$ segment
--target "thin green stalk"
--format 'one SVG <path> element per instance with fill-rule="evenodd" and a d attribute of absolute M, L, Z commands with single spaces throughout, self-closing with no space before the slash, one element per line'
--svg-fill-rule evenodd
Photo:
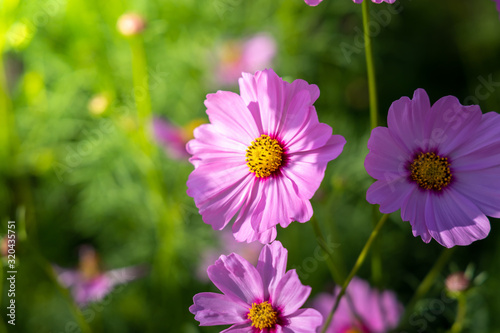
<path fill-rule="evenodd" d="M 342 288 L 336 299 L 333 307 L 328 317 L 322 330 L 322 333 L 326 333 L 327 329 L 330 324 L 334 314 L 338 307 L 342 297 L 345 293 L 348 286 L 350 282 L 360 268 L 364 262 L 372 244 L 378 235 L 381 229 L 387 220 L 390 214 L 385 214 L 381 218 L 372 232 L 360 254 L 357 259 L 355 264 L 352 269 L 344 283 Z"/>
<path fill-rule="evenodd" d="M 450 333 L 459 333 L 461 332 L 465 322 L 467 306 L 466 297 L 467 296 L 462 293 L 458 296 L 458 300 L 457 311 L 456 319 L 450 330 Z"/>
<path fill-rule="evenodd" d="M 12 103 L 9 95 L 5 73 L 5 70 L 2 55 L 3 51 L 0 46 L 0 156 L 6 160 L 11 157 L 12 149 L 13 149 L 11 141 L 12 140 L 11 135 L 13 121 L 12 120 Z"/>
<path fill-rule="evenodd" d="M 415 293 L 409 302 L 402 320 L 401 319 L 401 323 L 405 323 L 408 319 L 411 312 L 418 301 L 427 293 L 434 283 L 437 276 L 441 271 L 444 266 L 450 259 L 456 247 L 449 249 L 445 248 L 442 252 L 440 256 L 437 260 L 434 265 L 422 281 L 415 292 Z"/>
<path fill-rule="evenodd" d="M 146 54 L 145 52 L 143 40 L 141 35 L 131 37 L 130 42 L 132 53 L 132 61 L 133 81 L 134 85 L 133 92 L 138 112 L 139 124 L 143 128 L 151 115 L 151 101 L 150 97 Z"/>
<path fill-rule="evenodd" d="M 378 126 L 378 107 L 377 92 L 375 74 L 375 70 L 373 58 L 372 47 L 370 35 L 369 30 L 369 5 L 370 1 L 363 1 L 362 6 L 363 25 L 364 31 L 365 49 L 365 53 L 367 69 L 368 82 L 369 94 L 370 116 L 370 123 L 372 129 Z"/>
<path fill-rule="evenodd" d="M 381 253 L 379 244 L 379 240 L 375 240 L 373 246 L 371 257 L 371 263 L 372 281 L 374 285 L 378 288 L 380 288 L 382 283 L 382 266 Z M 380 214 L 376 205 L 373 205 L 373 227 L 375 228 Z"/>
<path fill-rule="evenodd" d="M 378 106 L 376 82 L 375 71 L 370 33 L 369 30 L 369 5 L 370 1 L 367 0 L 362 2 L 362 11 L 364 35 L 365 47 L 365 53 L 367 72 L 369 95 L 370 119 L 370 128 L 372 129 L 378 126 Z M 377 287 L 381 285 L 382 275 L 382 264 L 379 246 L 375 241 L 371 257 L 372 281 Z M 378 218 L 378 212 L 376 206 L 374 206 L 374 215 L 373 223 L 375 228 Z"/>
<path fill-rule="evenodd" d="M 323 236 L 317 220 L 313 217 L 311 221 L 316 238 L 319 245 L 322 249 L 327 255 L 327 265 L 330 271 L 332 277 L 334 281 L 337 285 L 342 285 L 345 278 L 339 267 L 342 267 L 338 263 L 337 256 L 329 249 Z"/>
<path fill-rule="evenodd" d="M 154 265 L 156 272 L 160 280 L 171 280 L 174 273 L 173 268 L 175 264 L 176 254 L 176 244 L 182 242 L 182 229 L 180 225 L 182 218 L 177 207 L 173 203 L 172 199 L 162 185 L 163 181 L 162 176 L 157 165 L 158 161 L 158 149 L 150 140 L 150 132 L 149 128 L 152 114 L 147 61 L 142 35 L 139 34 L 129 39 L 132 53 L 133 91 L 137 110 L 137 114 L 139 125 L 138 131 L 131 138 L 138 146 L 140 150 L 138 161 L 144 172 L 146 182 L 150 190 L 150 201 L 159 222 L 157 226 L 158 236 L 161 239 Z"/>

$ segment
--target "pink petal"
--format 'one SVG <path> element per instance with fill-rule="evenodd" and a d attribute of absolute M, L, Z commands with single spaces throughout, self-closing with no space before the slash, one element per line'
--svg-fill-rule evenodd
<path fill-rule="evenodd" d="M 298 135 L 308 123 L 310 118 L 311 98 L 309 91 L 305 89 L 294 93 L 294 95 L 285 95 L 291 100 L 287 106 L 285 100 L 284 110 L 279 125 L 277 133 L 277 137 L 288 146 L 291 139 Z M 316 122 L 313 126 L 317 126 L 320 122 Z"/>
<path fill-rule="evenodd" d="M 240 211 L 233 225 L 232 229 L 235 239 L 240 242 L 247 242 L 249 243 L 257 240 L 258 232 L 252 228 L 252 220 L 262 221 L 262 213 L 263 209 L 262 205 L 266 203 L 264 201 L 261 205 L 261 199 L 264 191 L 262 190 L 263 182 L 254 177 L 246 195 L 246 201 L 242 206 Z"/>
<path fill-rule="evenodd" d="M 372 184 L 368 190 L 366 196 L 367 201 L 372 204 L 380 204 L 380 212 L 385 214 L 394 212 L 401 208 L 405 199 L 409 196 L 416 185 L 409 182 L 406 178 L 400 177 L 399 178 L 379 180 Z"/>
<path fill-rule="evenodd" d="M 324 177 L 324 173 L 326 168 L 326 163 L 338 157 L 342 151 L 346 141 L 342 136 L 336 135 L 330 137 L 326 145 L 320 148 L 314 150 L 290 154 L 288 163 L 286 167 L 282 168 L 282 172 L 285 177 L 291 180 L 294 185 L 295 190 L 302 198 L 310 199 L 319 187 Z"/>
<path fill-rule="evenodd" d="M 297 79 L 291 83 L 284 81 L 286 93 L 285 107 L 289 107 L 292 103 L 292 97 L 299 92 L 305 90 L 309 92 L 310 96 L 310 106 L 320 97 L 320 92 L 318 86 L 314 84 L 310 84 L 303 80 Z"/>
<path fill-rule="evenodd" d="M 500 142 L 500 137 L 498 133 L 500 126 L 500 114 L 493 112 L 489 112 L 482 115 L 481 122 L 477 129 L 475 134 L 466 142 L 462 145 L 458 147 L 454 150 L 453 155 L 454 159 L 482 149 L 486 148 L 492 144 Z"/>
<path fill-rule="evenodd" d="M 258 101 L 262 124 L 263 131 L 272 137 L 276 137 L 283 113 L 284 101 L 283 80 L 271 69 L 267 69 L 256 73 L 257 91 Z"/>
<path fill-rule="evenodd" d="M 407 97 L 403 97 L 391 104 L 388 113 L 388 127 L 393 135 L 402 141 L 404 145 L 409 151 L 413 151 L 417 149 L 425 149 L 427 142 L 430 138 L 430 134 L 426 130 L 425 124 L 426 118 L 430 111 L 430 101 L 424 89 L 417 89 L 414 93 L 413 99 L 411 100 Z"/>
<path fill-rule="evenodd" d="M 215 94 L 209 94 L 205 101 L 206 111 L 212 124 L 217 128 L 218 132 L 223 133 L 231 138 L 248 146 L 252 141 L 260 135 L 254 119 L 251 113 L 247 108 L 242 99 L 239 95 L 231 92 L 223 91 L 219 91 Z"/>
<path fill-rule="evenodd" d="M 215 285 L 220 290 L 226 295 L 231 298 L 233 302 L 240 304 L 244 307 L 249 306 L 254 302 L 263 301 L 264 294 L 263 289 L 262 280 L 256 268 L 247 261 L 233 252 L 230 256 L 221 255 L 214 265 L 210 266 L 207 271 L 210 279 Z"/>
<path fill-rule="evenodd" d="M 252 181 L 254 177 L 248 172 L 248 167 L 239 163 L 235 165 L 214 163 L 215 164 L 205 164 L 194 170 L 190 175 L 187 182 L 188 189 L 187 194 L 193 198 L 205 222 L 212 225 L 214 229 L 219 230 L 223 229 L 240 208 L 247 196 Z"/>
<path fill-rule="evenodd" d="M 256 333 L 256 332 L 255 328 L 251 326 L 251 322 L 248 322 L 250 323 L 234 325 L 220 332 L 221 333 Z"/>
<path fill-rule="evenodd" d="M 406 165 L 412 157 L 412 152 L 402 144 L 402 141 L 398 141 L 394 139 L 389 129 L 385 127 L 377 127 L 372 130 L 368 143 L 369 152 L 365 160 L 365 168 L 369 175 L 376 179 L 397 178 L 403 175 L 406 169 Z"/>
<path fill-rule="evenodd" d="M 490 230 L 490 225 L 489 221 L 483 213 L 469 200 L 456 191 L 452 190 L 442 192 L 439 196 L 429 194 L 426 206 L 425 217 L 428 230 L 431 235 L 438 243 L 449 248 L 458 245 L 468 245 L 477 240 L 485 238 L 488 234 Z"/>
<path fill-rule="evenodd" d="M 329 125 L 319 122 L 315 108 L 311 106 L 308 113 L 308 118 L 300 129 L 291 132 L 292 136 L 287 136 L 284 134 L 286 138 L 283 142 L 289 153 L 301 152 L 315 149 L 326 145 L 332 136 L 332 129 Z"/>
<path fill-rule="evenodd" d="M 258 232 L 262 232 L 273 227 L 278 223 L 283 227 L 287 227 L 292 221 L 305 222 L 311 219 L 312 213 L 312 208 L 308 199 L 301 199 L 299 189 L 294 187 L 291 181 L 285 177 L 278 176 L 266 180 L 262 185 L 264 192 L 261 201 L 261 205 L 263 206 L 262 217 L 252 221 L 252 228 Z"/>
<path fill-rule="evenodd" d="M 420 236 L 425 243 L 429 243 L 432 238 L 427 228 L 425 221 L 425 207 L 428 195 L 430 195 L 429 191 L 424 191 L 418 188 L 415 188 L 402 204 L 401 211 L 401 217 L 403 221 L 410 221 L 412 228 L 412 232 L 415 237 Z"/>
<path fill-rule="evenodd" d="M 472 171 L 455 173 L 455 178 L 452 185 L 454 189 L 467 198 L 473 203 L 484 213 L 489 216 L 500 218 L 500 166 L 497 167 Z"/>
<path fill-rule="evenodd" d="M 500 137 L 498 134 L 500 130 L 500 115 L 495 112 L 490 112 L 482 116 L 481 124 L 478 127 L 476 132 L 469 140 L 459 147 L 451 154 L 453 170 L 461 171 L 478 170 L 493 167 L 500 166 Z"/>
<path fill-rule="evenodd" d="M 279 241 L 274 241 L 273 243 L 263 247 L 260 253 L 257 266 L 257 269 L 262 279 L 264 288 L 265 299 L 269 299 L 269 290 L 275 288 L 277 284 L 282 278 L 286 272 L 287 256 L 288 252 Z"/>
<path fill-rule="evenodd" d="M 295 270 L 294 269 L 287 272 L 278 283 L 275 288 L 270 288 L 270 296 L 273 306 L 278 307 L 283 315 L 286 316 L 292 314 L 300 308 L 305 302 L 309 296 L 311 291 L 311 287 L 302 284 Z"/>
<path fill-rule="evenodd" d="M 239 302 L 235 302 L 229 297 L 225 295 L 214 293 L 207 292 L 203 293 L 200 293 L 194 296 L 193 300 L 194 304 L 188 310 L 195 315 L 195 320 L 199 321 L 201 326 L 225 325 L 228 324 L 236 324 L 248 322 L 246 315 L 249 310 L 246 306 L 244 306 Z"/>
<path fill-rule="evenodd" d="M 304 0 L 306 1 L 304 2 L 310 6 L 316 6 L 324 0 Z"/>
<path fill-rule="evenodd" d="M 429 150 L 438 150 L 438 154 L 446 156 L 452 152 L 453 150 L 469 140 L 475 132 L 481 121 L 481 109 L 477 106 L 462 106 L 456 97 L 452 96 L 447 96 L 440 98 L 432 107 L 428 119 L 428 124 L 435 133 L 439 132 L 438 138 L 429 143 Z"/>
<path fill-rule="evenodd" d="M 301 309 L 297 311 L 291 315 L 287 316 L 288 323 L 286 325 L 283 329 L 283 333 L 309 333 L 314 332 L 321 324 L 322 326 L 323 318 L 322 316 L 317 310 L 309 308 Z"/>
<path fill-rule="evenodd" d="M 198 127 L 194 130 L 195 139 L 188 142 L 185 149 L 191 154 L 194 155 L 189 161 L 197 168 L 202 163 L 212 163 L 217 162 L 224 163 L 228 161 L 239 161 L 243 164 L 246 164 L 245 157 L 247 146 L 246 145 L 224 136 L 220 133 L 219 133 L 217 128 L 211 124 L 205 124 Z"/>

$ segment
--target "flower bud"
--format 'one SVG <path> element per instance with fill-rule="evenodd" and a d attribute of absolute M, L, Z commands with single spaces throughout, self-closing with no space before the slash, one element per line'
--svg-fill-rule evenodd
<path fill-rule="evenodd" d="M 140 15 L 136 13 L 126 13 L 121 16 L 118 20 L 117 24 L 117 28 L 120 33 L 125 36 L 131 36 L 136 35 L 140 33 L 145 29 L 146 25 L 144 18 Z"/>
<path fill-rule="evenodd" d="M 470 281 L 468 277 L 463 273 L 465 272 L 456 272 L 451 274 L 446 278 L 445 283 L 447 289 L 451 292 L 461 292 L 465 290 L 469 287 L 470 283 Z"/>

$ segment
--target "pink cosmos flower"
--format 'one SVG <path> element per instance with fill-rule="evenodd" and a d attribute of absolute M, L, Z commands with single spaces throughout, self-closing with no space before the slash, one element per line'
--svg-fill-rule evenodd
<path fill-rule="evenodd" d="M 354 277 L 350 283 L 333 317 L 330 325 L 327 330 L 327 333 L 385 333 L 396 327 L 403 312 L 403 307 L 398 301 L 395 294 L 391 291 L 379 291 L 371 288 L 368 283 L 356 277 Z M 313 308 L 317 309 L 323 316 L 323 318 L 327 318 L 334 304 L 334 302 L 341 288 L 337 287 L 333 294 L 321 293 L 313 300 Z"/>
<path fill-rule="evenodd" d="M 306 4 L 310 5 L 311 6 L 316 6 L 324 0 L 305 0 Z M 383 2 L 389 3 L 391 4 L 395 2 L 397 0 L 372 0 L 372 2 L 379 4 Z M 353 2 L 359 4 L 363 2 L 363 0 L 353 0 Z"/>
<path fill-rule="evenodd" d="M 219 48 L 218 55 L 218 61 L 216 73 L 216 77 L 221 84 L 228 85 L 235 84 L 241 76 L 242 72 L 248 72 L 252 73 L 270 66 L 272 61 L 276 54 L 277 48 L 275 40 L 272 36 L 262 33 L 253 36 L 245 40 L 234 40 L 226 42 Z"/>
<path fill-rule="evenodd" d="M 443 246 L 467 245 L 476 240 L 485 238 L 490 230 L 490 223 L 485 215 L 500 218 L 500 115 L 494 112 L 482 114 L 478 105 L 462 106 L 454 96 L 443 97 L 431 106 L 426 92 L 422 89 L 417 89 L 412 100 L 404 97 L 393 103 L 388 111 L 388 127 L 378 127 L 374 129 L 368 142 L 369 153 L 365 161 L 365 167 L 368 173 L 377 180 L 368 190 L 367 197 L 368 203 L 379 204 L 381 213 L 390 213 L 400 209 L 402 219 L 411 223 L 414 236 L 420 236 L 424 242 L 429 242 L 432 237 Z"/>
<path fill-rule="evenodd" d="M 251 242 L 257 240 L 266 244 L 276 238 L 276 224 L 286 227 L 293 221 L 306 222 L 311 218 L 313 211 L 309 201 L 321 183 L 328 162 L 336 158 L 342 151 L 346 139 L 339 135 L 332 135 L 331 127 L 318 121 L 317 114 L 313 104 L 319 96 L 319 88 L 302 80 L 296 80 L 292 84 L 284 81 L 270 68 L 252 75 L 245 73 L 239 81 L 240 95 L 231 92 L 223 91 L 208 95 L 205 103 L 210 122 L 194 130 L 195 139 L 188 143 L 187 149 L 193 156 L 190 160 L 195 168 L 189 177 L 187 194 L 193 198 L 205 223 L 210 224 L 216 230 L 222 230 L 235 216 L 235 221 L 232 230 L 236 240 Z"/>
<path fill-rule="evenodd" d="M 228 256 L 222 255 L 213 265 L 208 268 L 208 274 L 213 283 L 223 294 L 207 292 L 196 294 L 193 299 L 194 303 L 189 309 L 201 326 L 228 325 L 233 325 L 221 333 L 238 332 L 238 333 L 277 332 L 302 333 L 314 331 L 322 323 L 322 318 L 319 312 L 313 309 L 300 309 L 309 296 L 311 287 L 302 285 L 295 270 L 286 271 L 287 251 L 278 240 L 271 244 L 265 245 L 260 254 L 257 266 L 253 266 L 237 254 L 233 253 Z"/>
<path fill-rule="evenodd" d="M 176 126 L 171 123 L 167 120 L 159 117 L 154 117 L 152 123 L 153 133 L 156 141 L 164 147 L 166 152 L 171 158 L 179 160 L 187 160 L 190 155 L 186 150 L 186 143 L 193 138 L 193 129 L 204 122 L 198 119 L 194 120 L 184 127 Z"/>
<path fill-rule="evenodd" d="M 79 265 L 78 269 L 66 269 L 58 267 L 54 267 L 57 274 L 59 282 L 64 286 L 71 289 L 72 296 L 77 304 L 82 307 L 86 306 L 88 303 L 102 300 L 105 296 L 111 292 L 116 285 L 122 284 L 138 278 L 144 274 L 144 268 L 138 267 L 130 267 L 112 270 L 106 272 L 100 271 L 98 257 L 94 249 L 89 246 L 81 246 L 79 253 Z"/>
<path fill-rule="evenodd" d="M 214 248 L 207 248 L 202 254 L 202 259 L 197 271 L 197 276 L 200 281 L 208 281 L 207 268 L 218 258 L 220 253 L 229 253 L 233 252 L 238 254 L 253 265 L 256 265 L 259 255 L 263 246 L 261 243 L 257 242 L 247 243 L 237 242 L 230 231 L 223 230 L 222 232 L 217 234 L 219 239 L 219 246 Z"/>

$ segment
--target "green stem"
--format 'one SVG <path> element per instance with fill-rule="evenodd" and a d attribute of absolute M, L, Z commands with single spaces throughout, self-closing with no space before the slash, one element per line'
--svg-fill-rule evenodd
<path fill-rule="evenodd" d="M 163 177 L 158 166 L 158 149 L 150 140 L 149 130 L 152 112 L 148 74 L 147 60 L 142 35 L 130 37 L 130 43 L 132 54 L 133 90 L 137 111 L 139 126 L 137 133 L 130 139 L 138 144 L 141 156 L 137 160 L 143 170 L 150 192 L 150 201 L 158 220 L 157 228 L 160 246 L 157 251 L 154 265 L 155 271 L 151 273 L 162 281 L 171 280 L 174 273 L 176 254 L 176 245 L 182 242 L 182 232 L 180 224 L 182 217 L 172 198 L 163 186 Z"/>
<path fill-rule="evenodd" d="M 379 244 L 379 240 L 375 240 L 373 246 L 371 257 L 371 264 L 372 280 L 374 285 L 378 288 L 380 288 L 382 283 L 382 266 L 381 253 Z M 378 210 L 378 206 L 374 204 L 373 209 L 373 226 L 375 229 L 380 214 Z"/>
<path fill-rule="evenodd" d="M 418 301 L 427 293 L 434 283 L 437 276 L 448 261 L 456 248 L 456 247 L 449 249 L 444 249 L 440 256 L 431 269 L 422 281 L 415 292 L 415 293 L 409 302 L 402 320 L 401 319 L 401 324 L 407 321 L 411 312 Z"/>
<path fill-rule="evenodd" d="M 3 60 L 3 51 L 0 45 L 0 157 L 4 160 L 10 159 L 12 156 L 12 145 L 11 140 L 13 120 L 12 115 L 12 103 L 9 95 L 5 73 L 4 65 Z"/>
<path fill-rule="evenodd" d="M 372 129 L 378 126 L 378 106 L 376 82 L 371 39 L 369 29 L 369 5 L 370 1 L 367 0 L 362 2 L 362 11 L 364 35 L 365 47 L 365 54 L 367 70 L 369 96 L 370 116 L 370 128 Z M 379 287 L 382 279 L 382 267 L 380 251 L 377 243 L 374 243 L 371 257 L 372 279 L 375 286 Z M 375 227 L 378 214 L 374 213 L 374 217 L 373 222 Z M 376 209 L 375 205 L 373 209 Z"/>
<path fill-rule="evenodd" d="M 370 123 L 372 129 L 378 126 L 378 107 L 376 83 L 375 74 L 375 70 L 373 58 L 372 47 L 370 35 L 369 30 L 369 5 L 370 1 L 363 1 L 362 6 L 363 25 L 364 31 L 365 49 L 365 53 L 367 69 L 368 83 L 369 93 L 370 115 Z"/>
<path fill-rule="evenodd" d="M 130 41 L 132 53 L 132 66 L 134 87 L 132 93 L 134 94 L 136 105 L 138 112 L 139 123 L 142 129 L 143 128 L 151 115 L 151 101 L 149 91 L 149 87 L 146 55 L 141 34 L 131 37 Z"/>
<path fill-rule="evenodd" d="M 356 262 L 344 283 L 342 288 L 336 299 L 333 307 L 328 317 L 322 330 L 322 333 L 326 333 L 327 329 L 331 322 L 334 314 L 338 307 L 342 297 L 345 293 L 348 286 L 350 282 L 362 265 L 368 253 L 373 242 L 376 238 L 378 236 L 379 232 L 387 220 L 390 214 L 385 214 L 381 218 L 372 232 L 360 254 L 358 257 Z"/>
<path fill-rule="evenodd" d="M 337 285 L 342 285 L 345 278 L 343 273 L 339 269 L 340 265 L 338 263 L 337 257 L 335 253 L 330 250 L 324 238 L 318 223 L 314 216 L 312 217 L 311 222 L 318 244 L 327 255 L 327 265 L 330 271 L 332 277 L 334 281 Z"/>
<path fill-rule="evenodd" d="M 450 330 L 450 333 L 459 333 L 461 332 L 464 325 L 464 321 L 465 321 L 467 305 L 466 302 L 466 296 L 462 292 L 458 297 L 457 313 L 455 322 L 454 323 Z"/>

